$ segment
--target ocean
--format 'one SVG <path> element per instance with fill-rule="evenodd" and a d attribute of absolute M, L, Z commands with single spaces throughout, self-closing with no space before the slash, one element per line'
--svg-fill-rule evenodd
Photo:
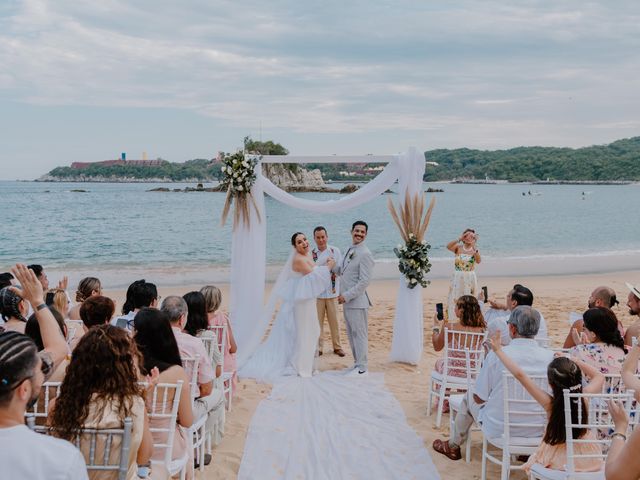
<path fill-rule="evenodd" d="M 225 198 L 223 193 L 191 192 L 148 192 L 153 187 L 183 188 L 192 184 L 65 183 L 0 182 L 0 203 L 4 212 L 0 232 L 0 272 L 16 262 L 44 264 L 52 281 L 64 273 L 69 274 L 72 286 L 83 276 L 94 275 L 100 277 L 107 288 L 121 288 L 138 278 L 173 285 L 228 281 L 231 241 L 231 225 L 220 226 L 220 214 Z M 452 255 L 444 247 L 467 227 L 474 228 L 480 235 L 478 246 L 484 259 L 477 273 L 485 276 L 567 274 L 640 269 L 640 238 L 636 210 L 640 204 L 640 186 L 491 184 L 443 184 L 424 185 L 444 189 L 444 193 L 435 193 L 436 205 L 427 235 L 433 264 L 432 278 L 447 277 L 452 271 Z M 396 278 L 397 270 L 393 249 L 401 240 L 387 210 L 387 198 L 397 199 L 394 194 L 386 194 L 356 209 L 330 216 L 292 209 L 266 197 L 269 275 L 271 279 L 288 254 L 290 234 L 299 230 L 310 236 L 316 224 L 327 227 L 331 243 L 344 249 L 350 244 L 349 229 L 354 220 L 363 219 L 370 225 L 367 243 L 377 261 L 376 278 Z M 331 199 L 339 193 L 305 193 L 298 195 L 315 199 Z"/>

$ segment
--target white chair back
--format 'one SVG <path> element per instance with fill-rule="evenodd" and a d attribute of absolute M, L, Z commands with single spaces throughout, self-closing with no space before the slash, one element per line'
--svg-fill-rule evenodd
<path fill-rule="evenodd" d="M 503 436 L 505 444 L 519 443 L 518 438 L 542 438 L 547 424 L 547 415 L 545 410 L 509 372 L 505 371 L 503 375 L 503 392 L 504 424 Z M 548 379 L 546 375 L 528 375 L 542 390 L 549 391 Z"/>
<path fill-rule="evenodd" d="M 223 373 L 225 370 L 224 359 L 224 355 L 226 347 L 227 337 L 227 325 L 217 325 L 213 326 L 209 326 L 208 329 L 216 334 L 217 346 L 222 358 L 221 363 L 221 369 Z"/>
<path fill-rule="evenodd" d="M 483 332 L 472 332 L 461 330 L 452 330 L 444 328 L 443 375 L 445 379 L 449 376 L 466 378 L 466 373 L 460 371 L 465 367 L 460 365 L 465 363 L 468 355 L 470 364 L 474 370 L 479 370 L 481 364 L 484 357 L 484 343 L 487 337 L 487 331 Z"/>
<path fill-rule="evenodd" d="M 623 393 L 590 394 L 582 393 L 573 393 L 568 389 L 563 390 L 564 402 L 567 460 L 566 468 L 569 479 L 575 472 L 575 461 L 579 459 L 595 458 L 606 459 L 611 440 L 609 433 L 613 431 L 614 425 L 608 409 L 607 400 L 622 401 L 628 416 L 635 398 L 633 389 Z M 600 453 L 577 453 L 576 445 L 587 443 L 600 445 Z M 573 429 L 585 429 L 594 431 L 595 435 L 591 439 L 574 438 Z M 577 405 L 577 417 L 575 423 L 572 417 L 571 404 Z M 586 406 L 588 412 L 583 412 Z"/>
<path fill-rule="evenodd" d="M 200 356 L 199 354 L 194 357 L 183 357 L 181 358 L 184 369 L 189 379 L 189 387 L 191 391 L 191 395 L 192 401 L 200 396 L 200 392 L 197 381 L 198 377 L 199 362 Z"/>
<path fill-rule="evenodd" d="M 45 382 L 42 386 L 38 400 L 30 409 L 25 412 L 25 416 L 34 418 L 34 425 L 45 425 L 49 410 L 49 404 L 51 400 L 58 397 L 60 393 L 61 382 Z"/>
<path fill-rule="evenodd" d="M 150 429 L 153 439 L 153 445 L 154 451 L 163 451 L 163 461 L 161 462 L 152 460 L 152 463 L 163 463 L 169 470 L 172 460 L 173 446 L 177 421 L 178 410 L 183 382 L 181 380 L 174 384 L 170 383 L 160 383 L 155 386 L 152 392 L 147 393 L 147 399 L 146 404 L 150 425 Z"/>
<path fill-rule="evenodd" d="M 119 480 L 126 480 L 128 471 L 133 423 L 131 417 L 124 418 L 123 429 L 83 429 L 73 443 L 83 454 L 88 472 L 104 472 L 115 471 Z M 45 434 L 49 434 L 49 428 L 35 425 L 35 418 L 31 415 L 26 422 L 32 430 Z M 120 436 L 119 451 L 114 450 L 113 445 Z"/>

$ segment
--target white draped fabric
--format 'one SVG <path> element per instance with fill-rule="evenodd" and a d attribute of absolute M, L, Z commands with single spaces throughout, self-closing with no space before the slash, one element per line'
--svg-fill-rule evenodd
<path fill-rule="evenodd" d="M 423 350 L 423 314 L 422 291 L 420 285 L 410 290 L 406 285 L 405 279 L 401 276 L 396 305 L 390 360 L 415 364 L 419 363 Z M 404 158 L 399 163 L 400 171 L 398 185 L 399 183 L 398 200 L 402 203 L 407 193 L 411 196 L 423 194 L 423 178 L 425 171 L 424 156 L 413 147 L 404 154 Z"/>
<path fill-rule="evenodd" d="M 238 365 L 240 369 L 257 349 L 272 318 L 276 305 L 276 296 L 274 291 L 264 307 L 265 266 L 266 256 L 266 216 L 264 206 L 264 193 L 268 194 L 278 201 L 295 208 L 328 214 L 340 212 L 363 204 L 383 193 L 398 180 L 400 189 L 400 198 L 404 198 L 404 192 L 421 192 L 425 163 L 424 156 L 414 148 L 403 154 L 395 157 L 376 178 L 352 194 L 326 201 L 318 201 L 296 197 L 280 189 L 262 175 L 260 163 L 256 168 L 257 179 L 251 191 L 263 221 L 258 221 L 256 214 L 252 210 L 250 227 L 239 225 L 233 230 L 232 244 L 230 313 L 234 336 L 238 345 Z M 417 364 L 422 354 L 422 288 L 410 290 L 401 284 L 399 290 L 393 340 L 392 359 Z"/>
<path fill-rule="evenodd" d="M 404 413 L 399 403 L 385 387 L 382 374 L 372 374 L 367 378 L 350 378 L 335 372 L 324 372 L 311 378 L 285 377 L 275 383 L 270 396 L 259 404 L 251 422 L 237 479 L 282 479 L 286 480 L 303 479 L 325 480 L 342 479 L 415 479 L 438 480 L 440 476 L 421 438 L 407 424 Z"/>

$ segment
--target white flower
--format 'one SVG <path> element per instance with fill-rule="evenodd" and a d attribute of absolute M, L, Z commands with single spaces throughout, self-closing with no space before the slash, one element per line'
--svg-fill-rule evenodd
<path fill-rule="evenodd" d="M 233 175 L 234 178 L 238 178 L 239 175 L 236 171 Z"/>
<path fill-rule="evenodd" d="M 416 284 L 417 282 L 418 281 L 414 278 L 411 278 L 410 281 L 411 284 Z"/>
<path fill-rule="evenodd" d="M 243 191 L 243 189 L 244 189 L 242 185 L 238 185 L 240 186 L 237 186 L 237 190 L 239 191 Z"/>
<path fill-rule="evenodd" d="M 400 244 L 398 244 L 397 247 L 399 250 L 402 250 L 402 245 Z"/>
<path fill-rule="evenodd" d="M 242 161 L 242 166 L 246 168 L 249 168 L 249 164 L 245 161 Z"/>
<path fill-rule="evenodd" d="M 226 172 L 226 166 L 222 166 L 221 170 L 223 173 Z"/>

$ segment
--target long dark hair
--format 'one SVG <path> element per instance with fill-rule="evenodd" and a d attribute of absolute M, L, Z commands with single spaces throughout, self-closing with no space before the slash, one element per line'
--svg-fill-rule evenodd
<path fill-rule="evenodd" d="M 168 317 L 166 313 L 160 310 L 149 308 L 142 308 L 136 315 L 134 319 L 135 342 L 143 357 L 144 372 L 149 373 L 155 366 L 162 372 L 175 365 L 182 366 L 179 349 Z"/>
<path fill-rule="evenodd" d="M 543 441 L 550 445 L 558 445 L 566 443 L 566 429 L 563 389 L 569 389 L 574 393 L 582 393 L 582 372 L 576 363 L 565 357 L 557 357 L 549 365 L 547 371 L 548 380 L 552 390 L 552 397 L 550 413 Z M 586 402 L 582 399 L 571 398 L 571 418 L 572 424 L 586 424 L 588 415 Z M 573 428 L 573 438 L 581 438 L 586 432 L 587 428 Z M 579 419 L 578 400 L 582 402 L 581 414 Z"/>
<path fill-rule="evenodd" d="M 136 397 L 142 397 L 142 388 L 137 384 L 139 354 L 138 349 L 126 330 L 110 325 L 101 325 L 93 328 L 83 335 L 75 348 L 60 390 L 60 395 L 50 418 L 56 436 L 71 441 L 75 438 L 87 419 L 92 404 L 97 404 L 102 411 L 110 404 L 116 406 L 121 420 L 131 415 L 134 403 Z"/>
<path fill-rule="evenodd" d="M 626 352 L 623 339 L 618 328 L 618 320 L 615 314 L 611 309 L 604 307 L 595 307 L 584 312 L 583 317 L 584 325 L 587 329 L 595 334 L 599 340 L 608 345 L 620 348 Z"/>
<path fill-rule="evenodd" d="M 192 336 L 197 336 L 198 332 L 208 328 L 208 319 L 205 296 L 200 291 L 192 291 L 184 295 L 183 298 L 187 304 L 188 312 L 187 321 L 184 330 Z"/>
<path fill-rule="evenodd" d="M 141 280 L 137 280 L 130 284 L 127 290 L 126 294 L 126 298 L 122 308 L 122 313 L 125 315 L 134 310 L 134 301 L 133 299 L 134 293 L 138 285 L 143 283 L 146 281 L 143 279 Z"/>

